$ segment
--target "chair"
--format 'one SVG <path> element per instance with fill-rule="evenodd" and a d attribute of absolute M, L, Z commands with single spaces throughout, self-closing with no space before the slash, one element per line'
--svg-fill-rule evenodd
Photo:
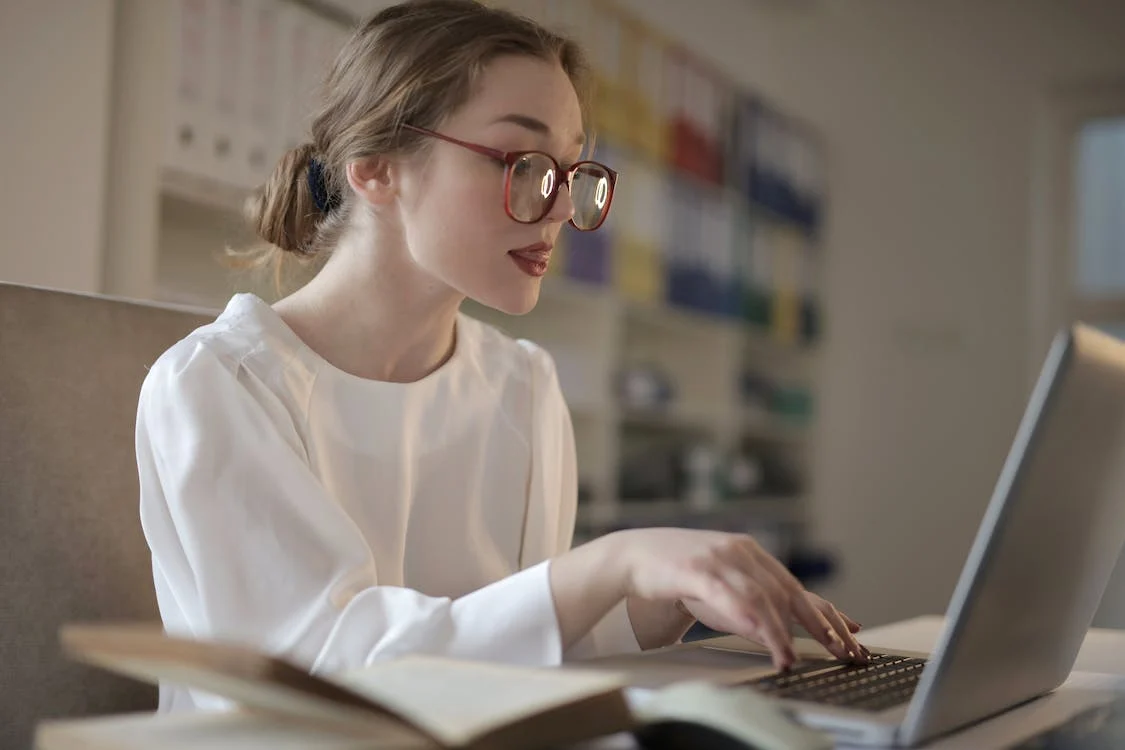
<path fill-rule="evenodd" d="M 78 620 L 158 619 L 149 554 L 139 523 L 134 427 L 139 389 L 148 367 L 167 347 L 215 314 L 60 291 L 0 283 L 0 748 L 30 748 L 36 723 L 44 718 L 154 709 L 156 689 L 74 663 L 60 655 L 57 633 L 62 624 Z"/>

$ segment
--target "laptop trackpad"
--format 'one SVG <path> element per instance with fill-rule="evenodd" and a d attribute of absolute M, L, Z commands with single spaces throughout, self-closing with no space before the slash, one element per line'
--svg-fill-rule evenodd
<path fill-rule="evenodd" d="M 773 672 L 772 661 L 768 655 L 752 653 L 714 650 L 696 647 L 681 648 L 626 655 L 612 656 L 579 663 L 573 663 L 567 666 L 605 670 L 624 673 L 630 686 L 646 688 L 658 688 L 676 682 L 697 679 L 723 683 L 740 682 Z"/>

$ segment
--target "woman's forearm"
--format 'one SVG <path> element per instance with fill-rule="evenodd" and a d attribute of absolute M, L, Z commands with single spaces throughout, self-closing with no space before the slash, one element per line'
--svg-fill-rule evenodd
<path fill-rule="evenodd" d="M 626 564 L 615 544 L 614 535 L 609 534 L 572 549 L 551 561 L 549 570 L 551 587 L 564 651 L 583 637 L 625 597 L 627 582 Z"/>

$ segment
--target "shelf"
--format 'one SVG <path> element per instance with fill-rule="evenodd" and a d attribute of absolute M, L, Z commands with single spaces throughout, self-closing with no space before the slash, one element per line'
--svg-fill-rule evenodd
<path fill-rule="evenodd" d="M 693 409 L 670 405 L 665 407 L 642 408 L 638 407 L 622 407 L 620 414 L 620 420 L 623 425 L 664 429 L 711 430 L 722 421 L 717 415 L 697 408 Z"/>
<path fill-rule="evenodd" d="M 810 240 L 816 240 L 820 232 L 820 227 L 811 228 L 799 221 L 747 194 L 725 175 L 720 182 L 715 182 L 674 164 L 663 160 L 654 160 L 650 154 L 626 142 L 616 139 L 606 140 L 614 149 L 626 156 L 664 170 L 677 181 L 689 186 L 713 200 L 726 200 L 737 206 L 759 221 L 775 225 L 794 229 Z"/>
<path fill-rule="evenodd" d="M 684 306 L 660 303 L 641 303 L 623 299 L 612 286 L 588 282 L 554 274 L 543 281 L 540 302 L 542 306 L 565 306 L 601 314 L 618 304 L 624 310 L 627 323 L 673 334 L 743 336 L 752 348 L 788 358 L 806 356 L 813 348 L 797 343 L 790 344 L 777 340 L 769 331 L 742 320 Z M 160 174 L 160 191 L 166 197 L 221 214 L 225 222 L 241 221 L 245 213 L 246 202 L 253 194 L 252 190 L 215 179 L 194 175 L 179 169 L 164 167 Z M 467 310 L 488 315 L 488 311 L 480 311 L 469 302 Z"/>
<path fill-rule="evenodd" d="M 659 303 L 642 303 L 629 301 L 624 303 L 626 318 L 629 322 L 672 332 L 682 332 L 695 333 L 700 331 L 711 332 L 718 330 L 739 333 L 747 328 L 745 321 L 683 306 Z"/>
<path fill-rule="evenodd" d="M 805 442 L 809 439 L 811 433 L 808 426 L 791 423 L 778 416 L 745 410 L 742 416 L 741 427 L 740 431 L 744 436 L 770 442 L 797 444 Z"/>
<path fill-rule="evenodd" d="M 594 399 L 586 400 L 572 400 L 567 397 L 567 407 L 573 421 L 582 421 L 599 422 L 615 419 L 614 407 L 610 403 Z"/>
<path fill-rule="evenodd" d="M 790 343 L 766 327 L 741 318 L 654 299 L 647 303 L 633 301 L 610 278 L 603 284 L 563 276 L 560 262 L 543 281 L 540 304 L 525 316 L 509 316 L 469 301 L 464 310 L 511 335 L 536 342 L 552 355 L 574 428 L 578 467 L 588 502 L 578 510 L 583 524 L 673 524 L 741 528 L 771 523 L 788 533 L 801 524 L 805 493 L 818 493 L 816 457 L 804 455 L 814 431 L 777 418 L 752 418 L 741 394 L 748 391 L 745 374 L 751 372 L 767 385 L 808 388 L 813 406 L 819 404 L 819 350 L 798 340 Z M 118 97 L 113 101 L 111 165 L 114 186 L 108 193 L 104 283 L 107 292 L 220 312 L 234 292 L 249 291 L 271 300 L 274 290 L 268 275 L 230 270 L 221 263 L 223 249 L 256 246 L 257 238 L 244 219 L 246 204 L 258 187 L 232 170 L 209 178 L 197 175 L 207 164 L 167 150 L 183 112 L 165 111 L 178 69 L 166 59 L 170 10 L 162 3 L 137 2 L 122 4 Z M 752 438 L 761 460 L 792 464 L 793 482 L 762 482 L 764 497 L 718 502 L 713 507 L 695 508 L 679 500 L 620 503 L 622 469 L 632 467 L 645 450 L 674 457 L 697 442 L 712 448 L 718 457 L 732 456 Z M 733 186 L 694 181 L 726 206 L 707 206 L 707 222 L 738 221 L 729 231 L 764 228 L 772 241 L 778 225 L 792 223 L 751 200 Z M 617 387 L 629 369 L 650 367 L 673 383 L 675 399 L 665 408 L 624 408 Z M 641 219 L 659 245 L 672 238 L 638 202 L 630 219 Z M 345 29 L 315 24 L 303 13 L 291 17 L 327 44 Z M 824 255 L 808 241 L 793 242 L 817 280 Z M 274 124 L 269 142 L 277 144 L 299 135 L 288 115 Z M 286 69 L 285 91 L 303 98 L 304 75 Z M 585 246 L 564 240 L 557 261 L 580 259 Z M 728 242 L 709 230 L 691 234 L 695 243 Z M 295 276 L 285 291 L 303 280 L 306 266 L 287 264 Z M 296 0 L 307 10 L 335 0 Z M 657 216 L 669 206 L 662 198 L 652 198 Z M 770 264 L 762 264 L 762 285 L 768 285 Z M 675 484 L 653 484 L 673 494 Z M 791 486 L 795 497 L 777 497 Z M 706 253 L 688 253 L 701 263 Z"/>
<path fill-rule="evenodd" d="M 552 275 L 544 278 L 541 288 L 540 301 L 551 302 L 599 304 L 613 304 L 618 301 L 611 287 L 560 275 Z"/>
<path fill-rule="evenodd" d="M 160 189 L 165 196 L 173 198 L 236 217 L 242 217 L 247 199 L 251 197 L 253 191 L 211 178 L 194 175 L 171 167 L 163 167 L 160 176 Z"/>
<path fill-rule="evenodd" d="M 772 497 L 765 496 L 743 499 L 721 500 L 709 508 L 694 508 L 685 501 L 676 499 L 623 501 L 602 505 L 594 504 L 580 505 L 578 509 L 578 525 L 588 527 L 633 526 L 690 523 L 727 520 L 745 520 L 768 525 L 788 525 L 800 523 L 803 517 L 804 500 L 799 497 Z"/>

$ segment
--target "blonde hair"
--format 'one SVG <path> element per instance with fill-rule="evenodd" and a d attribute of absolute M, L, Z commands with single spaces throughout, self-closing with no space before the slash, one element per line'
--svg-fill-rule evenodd
<path fill-rule="evenodd" d="M 253 265 L 279 260 L 287 254 L 310 260 L 335 244 L 347 225 L 351 208 L 344 169 L 349 160 L 380 154 L 407 154 L 425 147 L 425 139 L 402 126 L 436 127 L 470 98 L 485 65 L 501 55 L 524 55 L 559 63 L 574 84 L 585 114 L 588 104 L 587 63 L 576 43 L 512 12 L 485 6 L 474 0 L 410 0 L 381 11 L 356 30 L 340 52 L 323 86 L 321 105 L 311 125 L 311 140 L 286 153 L 255 197 L 248 203 L 247 215 L 258 236 L 268 244 L 263 258 L 261 253 Z M 313 187 L 321 187 L 320 203 L 329 198 L 328 211 L 318 206 Z"/>

